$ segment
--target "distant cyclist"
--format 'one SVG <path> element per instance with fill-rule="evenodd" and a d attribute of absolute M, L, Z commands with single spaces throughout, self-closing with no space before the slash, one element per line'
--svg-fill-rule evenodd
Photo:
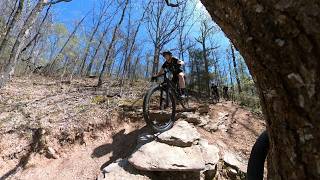
<path fill-rule="evenodd" d="M 183 99 L 185 96 L 185 81 L 184 74 L 182 69 L 182 65 L 184 65 L 184 62 L 172 56 L 172 54 L 170 51 L 166 51 L 161 53 L 162 55 L 165 59 L 166 60 L 162 66 L 159 72 L 155 75 L 152 77 L 155 78 L 160 76 L 164 73 L 164 69 L 168 69 L 173 75 L 173 77 L 172 81 L 179 84 L 179 85 L 181 96 Z"/>
<path fill-rule="evenodd" d="M 218 86 L 214 83 L 212 83 L 211 86 L 211 91 L 212 97 L 215 102 L 219 102 L 220 96 L 219 98 Z"/>
<path fill-rule="evenodd" d="M 223 86 L 223 97 L 225 100 L 229 100 L 228 87 L 229 86 Z"/>

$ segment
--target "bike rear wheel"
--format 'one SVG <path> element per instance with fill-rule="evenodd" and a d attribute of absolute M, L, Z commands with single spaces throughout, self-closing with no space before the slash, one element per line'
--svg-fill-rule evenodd
<path fill-rule="evenodd" d="M 157 132 L 163 132 L 170 129 L 173 125 L 175 120 L 175 114 L 176 106 L 174 97 L 172 93 L 165 88 L 161 86 L 155 86 L 149 90 L 145 96 L 143 104 L 143 112 L 144 118 L 148 126 L 152 127 L 153 130 Z"/>

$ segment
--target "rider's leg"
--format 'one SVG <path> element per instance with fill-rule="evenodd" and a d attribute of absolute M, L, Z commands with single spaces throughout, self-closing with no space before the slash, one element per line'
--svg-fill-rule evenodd
<path fill-rule="evenodd" d="M 179 86 L 182 94 L 184 95 L 185 93 L 185 81 L 184 74 L 185 73 L 181 72 L 178 74 L 179 82 Z"/>

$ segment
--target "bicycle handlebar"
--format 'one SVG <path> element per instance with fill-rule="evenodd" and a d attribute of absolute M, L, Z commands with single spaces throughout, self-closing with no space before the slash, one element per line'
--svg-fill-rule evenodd
<path fill-rule="evenodd" d="M 162 76 L 166 77 L 167 73 L 171 72 L 170 71 L 169 69 L 165 68 L 163 74 L 160 74 L 162 75 L 155 77 L 157 76 L 152 76 L 151 78 L 151 82 L 156 82 L 158 78 L 158 77 Z"/>

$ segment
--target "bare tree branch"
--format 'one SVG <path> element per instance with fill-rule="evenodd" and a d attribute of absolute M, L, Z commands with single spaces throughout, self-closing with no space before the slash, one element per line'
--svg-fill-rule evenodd
<path fill-rule="evenodd" d="M 44 0 L 44 1 L 46 4 L 44 5 L 52 5 L 62 2 L 70 2 L 73 0 L 56 0 L 48 2 L 46 1 L 48 0 Z"/>

